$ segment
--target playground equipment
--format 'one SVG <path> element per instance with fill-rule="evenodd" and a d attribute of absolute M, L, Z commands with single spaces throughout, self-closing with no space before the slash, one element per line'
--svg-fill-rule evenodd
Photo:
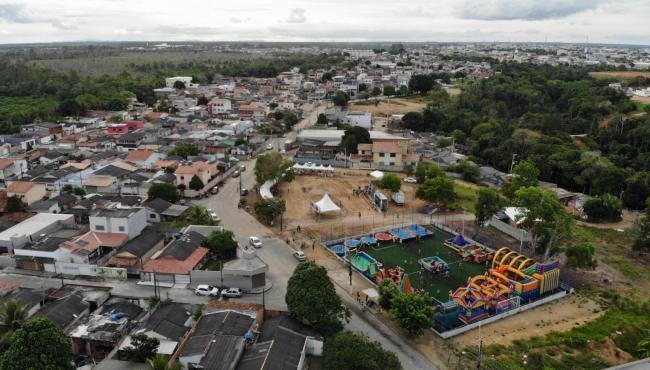
<path fill-rule="evenodd" d="M 454 238 L 448 239 L 444 241 L 444 245 L 460 253 L 463 248 L 474 244 L 473 242 L 466 240 L 461 234 L 457 234 Z"/>
<path fill-rule="evenodd" d="M 370 279 L 374 281 L 377 274 L 383 268 L 383 264 L 377 261 L 369 255 L 364 252 L 357 252 L 359 253 L 349 254 L 347 258 L 355 269 Z"/>
<path fill-rule="evenodd" d="M 360 238 L 361 245 L 376 245 L 378 241 L 377 240 L 377 239 L 371 236 L 364 236 Z"/>
<path fill-rule="evenodd" d="M 435 274 L 444 273 L 449 271 L 449 265 L 441 258 L 437 256 L 428 257 L 422 258 L 418 260 L 418 264 L 427 272 Z"/>
<path fill-rule="evenodd" d="M 402 227 L 404 228 L 398 228 L 392 229 L 389 231 L 391 235 L 401 243 L 405 241 L 413 239 L 419 236 L 418 235 L 417 233 L 412 231 L 407 227 Z"/>
<path fill-rule="evenodd" d="M 404 276 L 404 270 L 399 267 L 393 267 L 395 268 L 383 269 L 379 270 L 376 276 L 376 283 L 378 284 L 387 279 L 391 280 L 398 286 L 400 285 Z"/>
<path fill-rule="evenodd" d="M 558 288 L 560 284 L 560 277 L 559 260 L 552 260 L 545 263 L 538 263 L 527 257 L 504 247 L 498 250 L 492 259 L 491 269 L 484 274 L 469 278 L 467 286 L 458 288 L 452 294 L 450 290 L 450 300 L 455 302 L 459 309 L 458 319 L 466 324 L 478 321 L 490 315 L 494 315 L 508 310 L 535 299 L 541 295 L 552 291 Z"/>
<path fill-rule="evenodd" d="M 472 244 L 465 247 L 460 250 L 459 253 L 463 259 L 464 262 L 480 264 L 483 264 L 487 261 L 493 259 L 493 253 L 489 250 L 482 246 Z"/>
<path fill-rule="evenodd" d="M 376 239 L 379 241 L 394 241 L 394 237 L 392 234 L 388 233 L 378 233 L 374 235 L 375 239 Z"/>

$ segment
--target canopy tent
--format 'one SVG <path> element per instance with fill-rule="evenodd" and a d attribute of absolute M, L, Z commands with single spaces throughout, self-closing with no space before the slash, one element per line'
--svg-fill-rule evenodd
<path fill-rule="evenodd" d="M 293 165 L 293 169 L 296 170 L 303 171 L 330 172 L 334 172 L 334 168 L 331 165 L 325 166 L 321 164 L 315 165 L 317 164 L 310 163 L 312 164 L 301 164 L 297 163 Z"/>
<path fill-rule="evenodd" d="M 264 199 L 270 199 L 274 198 L 271 189 L 277 182 L 277 180 L 267 180 L 260 188 L 260 196 Z"/>
<path fill-rule="evenodd" d="M 382 171 L 377 170 L 370 172 L 370 174 L 369 175 L 378 180 L 382 178 L 383 178 L 384 174 Z"/>
<path fill-rule="evenodd" d="M 341 210 L 331 199 L 327 193 L 318 202 L 312 203 L 312 207 L 318 214 L 336 211 L 340 211 Z"/>

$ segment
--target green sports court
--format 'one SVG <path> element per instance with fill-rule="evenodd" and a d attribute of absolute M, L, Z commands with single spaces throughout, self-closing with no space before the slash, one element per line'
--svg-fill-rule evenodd
<path fill-rule="evenodd" d="M 470 263 L 465 263 L 457 252 L 445 246 L 443 241 L 454 237 L 453 235 L 436 228 L 428 227 L 434 234 L 419 240 L 415 240 L 402 243 L 384 243 L 376 247 L 364 248 L 365 253 L 383 263 L 385 268 L 400 267 L 409 275 L 410 283 L 413 288 L 423 288 L 439 303 L 447 302 L 449 298 L 449 292 L 467 284 L 468 277 L 485 273 L 487 266 Z M 433 275 L 423 271 L 420 275 L 421 268 L 417 259 L 430 256 L 437 256 L 443 259 L 449 266 L 450 270 L 448 275 Z"/>

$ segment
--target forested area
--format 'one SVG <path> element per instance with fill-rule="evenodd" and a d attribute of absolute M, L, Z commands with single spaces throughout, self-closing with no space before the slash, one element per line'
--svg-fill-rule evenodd
<path fill-rule="evenodd" d="M 650 118 L 622 92 L 607 86 L 612 80 L 591 78 L 586 69 L 574 67 L 509 63 L 498 66 L 499 73 L 490 78 L 467 85 L 459 96 L 452 98 L 437 86 L 429 94 L 430 105 L 424 111 L 406 114 L 402 123 L 407 128 L 420 131 L 431 131 L 453 136 L 458 143 L 467 145 L 473 160 L 508 172 L 514 155 L 518 161 L 527 159 L 533 162 L 541 172 L 540 178 L 566 188 L 594 195 L 609 193 L 622 198 L 626 206 L 642 210 L 646 198 L 650 195 Z"/>
<path fill-rule="evenodd" d="M 126 108 L 128 97 L 136 96 L 138 100 L 150 105 L 155 104 L 154 88 L 163 87 L 165 77 L 177 75 L 187 75 L 202 83 L 210 83 L 218 76 L 267 77 L 275 77 L 281 72 L 297 66 L 303 71 L 315 68 L 327 68 L 342 62 L 342 57 L 335 55 L 309 55 L 305 54 L 270 58 L 246 59 L 217 62 L 156 62 L 140 64 L 130 64 L 124 72 L 114 75 L 105 75 L 96 78 L 80 76 L 76 71 L 61 72 L 19 61 L 0 61 L 0 100 L 3 104 L 0 110 L 0 133 L 11 133 L 19 130 L 19 125 L 32 122 L 36 119 L 53 120 L 61 117 L 83 115 L 85 111 L 93 109 L 112 110 L 122 110 Z"/>

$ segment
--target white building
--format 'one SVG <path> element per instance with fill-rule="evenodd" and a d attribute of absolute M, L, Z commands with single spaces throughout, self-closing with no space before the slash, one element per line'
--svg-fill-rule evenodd
<path fill-rule="evenodd" d="M 198 87 L 198 84 L 193 84 L 192 81 L 192 77 L 184 77 L 179 76 L 175 77 L 165 78 L 166 86 L 168 88 L 174 88 L 174 84 L 178 81 L 182 82 L 184 83 L 186 88 L 193 88 Z"/>
<path fill-rule="evenodd" d="M 341 121 L 345 124 L 349 124 L 349 125 L 362 127 L 368 129 L 370 129 L 372 125 L 372 114 L 368 112 L 362 111 L 350 111 L 345 115 Z"/>
<path fill-rule="evenodd" d="M 140 234 L 147 224 L 147 211 L 143 208 L 132 208 L 130 209 L 99 209 L 94 211 L 89 217 L 90 229 L 92 231 L 98 232 L 117 233 L 128 234 L 128 240 L 132 239 Z"/>
<path fill-rule="evenodd" d="M 0 252 L 5 252 L 13 254 L 14 248 L 19 248 L 30 242 L 37 241 L 53 231 L 60 229 L 62 224 L 75 225 L 74 215 L 62 214 L 38 213 L 32 217 L 0 233 Z"/>

